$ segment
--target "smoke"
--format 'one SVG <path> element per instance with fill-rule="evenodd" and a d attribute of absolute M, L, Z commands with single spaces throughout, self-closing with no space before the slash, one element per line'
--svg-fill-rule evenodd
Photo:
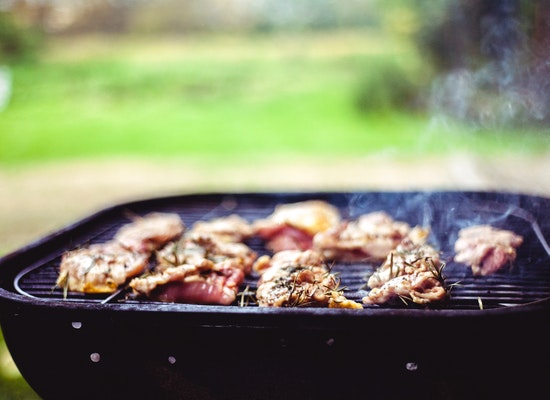
<path fill-rule="evenodd" d="M 455 66 L 434 80 L 429 95 L 429 106 L 437 120 L 447 122 L 455 120 L 470 124 L 474 127 L 495 128 L 510 126 L 541 125 L 550 122 L 550 60 L 547 54 L 535 54 L 530 46 L 530 42 L 525 30 L 525 25 L 520 23 L 518 9 L 519 2 L 504 0 L 484 3 L 486 8 L 479 19 L 478 29 L 480 34 L 475 62 L 471 61 Z M 461 20 L 467 19 L 468 15 L 461 15 Z M 462 32 L 455 32 L 458 36 Z"/>

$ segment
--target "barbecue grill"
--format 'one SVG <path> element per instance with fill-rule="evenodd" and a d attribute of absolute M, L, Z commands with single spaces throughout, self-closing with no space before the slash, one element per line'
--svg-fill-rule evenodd
<path fill-rule="evenodd" d="M 24 378 L 45 399 L 173 398 L 178 399 L 251 399 L 366 398 L 425 397 L 454 398 L 516 394 L 521 396 L 547 389 L 549 376 L 550 248 L 545 238 L 550 237 L 550 198 L 500 192 L 410 191 L 388 192 L 210 193 L 155 198 L 115 205 L 80 220 L 0 259 L 0 322 L 8 349 Z M 343 217 L 352 219 L 364 213 L 383 210 L 398 220 L 431 228 L 429 242 L 441 251 L 446 282 L 452 285 L 450 298 L 441 304 L 425 307 L 408 305 L 368 306 L 361 310 L 312 308 L 260 308 L 252 301 L 257 277 L 248 277 L 235 304 L 224 306 L 167 303 L 139 300 L 128 295 L 128 287 L 107 295 L 67 293 L 55 286 L 61 254 L 78 247 L 109 240 L 131 215 L 142 215 L 154 211 L 178 213 L 186 224 L 236 213 L 250 221 L 268 216 L 277 204 L 322 199 L 340 208 Z M 460 228 L 478 223 L 513 230 L 525 238 L 514 263 L 489 277 L 475 277 L 467 266 L 453 262 L 453 246 Z M 332 269 L 339 274 L 346 297 L 360 302 L 365 293 L 366 278 L 379 266 L 371 263 L 336 263 Z M 260 239 L 254 238 L 247 244 L 260 254 L 268 253 Z"/>

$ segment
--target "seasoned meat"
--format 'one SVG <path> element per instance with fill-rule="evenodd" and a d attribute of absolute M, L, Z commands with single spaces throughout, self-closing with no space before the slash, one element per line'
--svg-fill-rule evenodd
<path fill-rule="evenodd" d="M 478 225 L 464 228 L 459 231 L 459 236 L 454 246 L 455 254 L 454 260 L 459 263 L 463 263 L 471 267 L 473 274 L 477 276 L 484 276 L 492 274 L 500 269 L 505 265 L 513 262 L 517 255 L 516 250 L 523 242 L 523 237 L 507 230 L 499 229 L 493 227 L 489 225 Z"/>
<path fill-rule="evenodd" d="M 306 250 L 311 248 L 313 236 L 318 232 L 322 232 L 340 223 L 341 217 L 338 209 L 325 201 L 317 200 L 311 200 L 300 202 L 277 205 L 272 214 L 266 218 L 257 220 L 253 222 L 254 233 L 266 241 L 266 247 L 273 252 L 285 250 Z"/>
<path fill-rule="evenodd" d="M 341 308 L 362 308 L 362 305 L 346 298 L 343 294 L 343 290 L 339 288 L 339 278 L 329 270 L 318 253 L 311 250 L 302 251 L 298 250 L 286 250 L 274 254 L 274 257 L 264 256 L 260 257 L 254 266 L 254 270 L 261 274 L 256 293 L 256 298 L 260 307 L 318 307 Z"/>
<path fill-rule="evenodd" d="M 410 301 L 419 304 L 425 304 L 442 300 L 447 297 L 447 292 L 442 274 L 443 264 L 440 259 L 439 254 L 435 249 L 426 244 L 417 244 L 410 240 L 404 240 L 396 249 L 391 251 L 385 260 L 369 279 L 367 285 L 372 289 L 363 299 L 363 304 L 378 304 L 393 303 L 399 299 L 406 303 Z"/>
<path fill-rule="evenodd" d="M 142 217 L 138 217 L 131 223 L 125 225 L 120 228 L 115 235 L 114 240 L 118 241 L 121 245 L 131 250 L 141 252 L 151 252 L 160 248 L 170 241 L 179 237 L 183 234 L 185 227 L 184 223 L 177 214 L 152 212 Z"/>
<path fill-rule="evenodd" d="M 309 250 L 304 251 L 296 250 L 284 250 L 276 253 L 272 256 L 265 255 L 261 257 L 254 263 L 253 268 L 254 271 L 261 275 L 263 280 L 272 280 L 272 275 L 270 274 L 277 273 L 278 269 L 282 269 L 289 265 L 301 265 L 324 266 L 324 261 L 321 255 L 317 252 Z"/>
<path fill-rule="evenodd" d="M 193 224 L 191 231 L 197 234 L 202 234 L 213 235 L 224 241 L 233 242 L 241 242 L 247 239 L 253 235 L 253 229 L 251 224 L 243 218 L 236 214 L 234 214 L 224 217 L 216 218 L 206 221 L 198 221 Z"/>
<path fill-rule="evenodd" d="M 431 246 L 427 244 L 417 244 L 410 240 L 406 239 L 397 246 L 395 250 L 392 250 L 385 260 L 369 278 L 367 283 L 368 287 L 373 288 L 379 287 L 393 278 L 404 275 L 408 275 L 417 271 L 429 271 L 432 267 L 430 263 L 439 268 L 441 264 L 439 252 Z"/>
<path fill-rule="evenodd" d="M 244 273 L 239 265 L 235 264 L 234 260 L 227 259 L 216 263 L 207 259 L 201 259 L 195 263 L 172 266 L 145 276 L 132 279 L 129 286 L 133 289 L 134 295 L 157 301 L 198 304 L 211 304 L 228 305 L 235 301 L 239 287 L 244 282 Z"/>
<path fill-rule="evenodd" d="M 418 243 L 424 242 L 430 231 L 419 227 L 411 228 L 407 223 L 393 220 L 387 213 L 379 211 L 361 215 L 355 220 L 342 222 L 337 226 L 315 235 L 313 241 L 313 248 L 321 253 L 325 259 L 347 262 L 362 261 L 379 261 L 385 259 L 390 252 L 407 237 Z"/>
<path fill-rule="evenodd" d="M 114 241 L 97 244 L 64 253 L 61 260 L 58 278 L 56 282 L 57 286 L 69 291 L 74 291 L 88 293 L 110 293 L 115 291 L 120 285 L 124 284 L 127 280 L 144 272 L 148 264 L 148 254 L 131 251 Z"/>
<path fill-rule="evenodd" d="M 175 266 L 183 264 L 193 264 L 198 260 L 205 258 L 209 259 L 215 262 L 230 259 L 243 270 L 244 274 L 249 274 L 257 257 L 257 253 L 244 243 L 238 242 L 229 242 L 217 235 L 196 233 L 191 231 L 184 235 L 180 240 L 167 244 L 164 248 L 157 252 L 158 268 L 162 268 L 166 266 Z"/>
<path fill-rule="evenodd" d="M 194 264 L 201 261 L 205 258 L 207 258 L 207 253 L 206 249 L 194 240 L 190 239 L 186 234 L 186 236 L 176 241 L 169 242 L 161 249 L 156 252 L 157 265 L 154 269 L 159 270 L 171 267 L 186 264 Z"/>
<path fill-rule="evenodd" d="M 115 234 L 113 240 L 68 252 L 63 255 L 60 265 L 57 286 L 62 287 L 67 290 L 89 293 L 108 293 L 113 292 L 130 278 L 134 277 L 144 272 L 148 265 L 148 261 L 153 251 L 182 234 L 185 226 L 177 214 L 159 213 L 151 213 L 143 217 L 139 217 L 132 222 L 122 226 Z"/>
<path fill-rule="evenodd" d="M 171 242 L 162 249 L 157 252 L 158 263 L 150 274 L 131 280 L 130 285 L 135 296 L 166 302 L 171 302 L 201 304 L 216 304 L 227 305 L 235 301 L 239 287 L 243 283 L 245 276 L 251 272 L 253 264 L 257 257 L 256 253 L 243 243 L 229 242 L 224 238 L 214 234 L 198 233 L 190 231 L 177 241 Z"/>
<path fill-rule="evenodd" d="M 363 304 L 383 304 L 392 302 L 397 299 L 402 299 L 405 303 L 411 301 L 418 304 L 425 304 L 442 300 L 446 297 L 447 291 L 439 281 L 434 276 L 432 272 L 428 271 L 421 271 L 410 274 L 402 275 L 391 279 L 379 287 L 373 289 L 363 299 Z"/>

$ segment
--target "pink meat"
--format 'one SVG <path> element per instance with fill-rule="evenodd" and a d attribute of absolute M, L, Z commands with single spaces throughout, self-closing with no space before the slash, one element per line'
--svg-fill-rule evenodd
<path fill-rule="evenodd" d="M 459 236 L 455 244 L 455 255 L 454 260 L 459 263 L 463 263 L 470 266 L 474 275 L 486 276 L 494 273 L 499 270 L 505 265 L 515 260 L 517 254 L 516 249 L 524 242 L 522 237 L 508 230 L 498 229 L 488 225 L 478 225 L 465 228 L 459 231 Z"/>
<path fill-rule="evenodd" d="M 229 282 L 233 279 L 224 276 L 213 275 L 204 280 L 188 281 L 179 282 L 175 281 L 162 286 L 153 291 L 151 298 L 161 301 L 167 302 L 198 304 L 213 304 L 228 305 L 235 301 L 237 292 L 235 284 Z"/>

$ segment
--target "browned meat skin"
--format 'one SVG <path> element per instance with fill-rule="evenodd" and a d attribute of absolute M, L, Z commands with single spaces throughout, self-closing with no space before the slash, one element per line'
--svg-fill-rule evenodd
<path fill-rule="evenodd" d="M 202 261 L 202 259 L 207 258 L 207 253 L 205 248 L 195 241 L 185 237 L 176 241 L 170 242 L 156 252 L 157 265 L 154 269 L 161 270 L 169 267 L 187 264 L 194 264 Z"/>
<path fill-rule="evenodd" d="M 299 265 L 322 266 L 324 267 L 324 261 L 319 253 L 311 250 L 302 251 L 298 250 L 286 250 L 275 253 L 272 257 L 265 255 L 261 257 L 254 263 L 253 268 L 254 271 L 261 275 L 260 283 L 262 281 L 273 280 L 273 274 L 278 273 L 278 270 L 283 269 L 290 265 Z"/>
<path fill-rule="evenodd" d="M 138 217 L 131 223 L 125 225 L 120 228 L 115 235 L 114 240 L 118 241 L 122 246 L 137 252 L 151 252 L 160 248 L 170 241 L 179 237 L 183 234 L 185 227 L 184 223 L 177 214 L 152 212 L 142 217 Z"/>
<path fill-rule="evenodd" d="M 425 304 L 442 300 L 448 296 L 441 273 L 443 265 L 437 251 L 427 244 L 416 244 L 412 241 L 406 239 L 390 253 L 382 264 L 368 280 L 368 286 L 373 289 L 363 299 L 363 304 L 384 304 L 401 298 L 404 302 L 411 301 L 418 304 Z"/>
<path fill-rule="evenodd" d="M 258 255 L 244 243 L 226 241 L 226 238 L 210 233 L 198 233 L 190 230 L 180 240 L 170 243 L 157 252 L 158 264 L 149 275 L 133 279 L 130 283 L 134 295 L 159 301 L 200 304 L 216 304 L 227 305 L 235 301 L 239 287 L 243 283 L 245 276 L 251 272 L 253 264 Z"/>
<path fill-rule="evenodd" d="M 273 257 L 266 256 L 260 257 L 254 267 L 255 271 L 261 273 L 256 294 L 259 306 L 266 307 L 318 307 L 341 308 L 362 308 L 361 304 L 348 300 L 339 289 L 339 280 L 336 275 L 332 274 L 323 262 L 319 254 L 310 250 L 303 251 L 293 250 L 287 250 L 276 253 Z"/>
<path fill-rule="evenodd" d="M 171 242 L 157 253 L 158 264 L 157 269 L 184 264 L 193 264 L 205 258 L 210 259 L 215 262 L 230 259 L 243 270 L 246 275 L 251 272 L 253 263 L 257 260 L 257 253 L 244 243 L 236 242 L 229 242 L 217 235 L 189 232 L 176 242 Z"/>
<path fill-rule="evenodd" d="M 203 259 L 194 264 L 186 264 L 168 267 L 160 271 L 155 272 L 149 275 L 132 279 L 130 286 L 133 290 L 134 295 L 158 301 L 169 302 L 201 304 L 213 304 L 228 305 L 235 301 L 239 287 L 244 280 L 244 273 L 234 261 L 228 259 L 216 263 L 207 259 Z"/>
<path fill-rule="evenodd" d="M 347 262 L 360 261 L 377 261 L 382 260 L 401 242 L 408 237 L 415 242 L 420 243 L 424 242 L 430 231 L 419 227 L 411 228 L 406 222 L 394 221 L 386 212 L 378 211 L 362 215 L 353 221 L 344 221 L 336 227 L 315 235 L 313 239 L 313 248 L 321 253 L 325 259 Z"/>
<path fill-rule="evenodd" d="M 56 283 L 58 287 L 71 291 L 90 293 L 112 293 L 129 279 L 144 272 L 148 264 L 149 254 L 134 252 L 120 246 L 117 242 L 112 241 L 106 243 L 96 244 L 64 253 L 60 265 L 60 272 Z"/>
<path fill-rule="evenodd" d="M 416 244 L 410 240 L 406 239 L 399 244 L 395 250 L 392 250 L 385 260 L 373 274 L 369 277 L 367 285 L 371 288 L 379 287 L 390 280 L 399 276 L 412 274 L 416 271 L 429 271 L 432 267 L 429 262 L 433 263 L 435 267 L 441 267 L 440 254 L 432 246 L 425 244 Z"/>
<path fill-rule="evenodd" d="M 434 276 L 432 272 L 426 271 L 420 271 L 410 274 L 404 275 L 391 279 L 379 287 L 373 289 L 363 299 L 363 304 L 384 304 L 399 298 L 405 301 L 411 300 L 415 303 L 420 304 L 425 304 L 441 300 L 446 297 L 447 292 L 443 286 Z"/>
<path fill-rule="evenodd" d="M 282 204 L 276 206 L 272 214 L 266 218 L 257 220 L 252 224 L 255 234 L 266 240 L 266 247 L 275 253 L 284 250 L 306 250 L 311 248 L 312 244 L 312 239 L 315 234 L 326 230 L 336 225 L 340 222 L 341 218 L 339 210 L 332 205 L 324 201 L 318 200 L 310 200 L 301 202 Z"/>
<path fill-rule="evenodd" d="M 90 293 L 108 293 L 113 292 L 128 279 L 143 273 L 147 267 L 151 252 L 182 234 L 185 226 L 177 214 L 159 213 L 151 213 L 145 216 L 137 218 L 134 222 L 124 225 L 117 231 L 113 240 L 108 242 L 97 244 L 65 253 L 62 258 L 57 285 L 71 291 Z"/>
<path fill-rule="evenodd" d="M 517 255 L 516 250 L 523 242 L 523 237 L 507 230 L 499 229 L 493 227 L 489 225 L 477 225 L 461 229 L 454 248 L 456 253 L 454 259 L 457 263 L 463 263 L 471 267 L 473 274 L 477 276 L 486 276 L 494 273 L 500 269 L 505 265 L 514 261 Z"/>
<path fill-rule="evenodd" d="M 240 242 L 245 240 L 253 235 L 253 229 L 251 224 L 243 218 L 235 214 L 233 214 L 225 217 L 215 218 L 208 221 L 198 221 L 194 223 L 191 230 L 197 234 L 204 234 L 217 236 L 219 239 L 230 242 Z"/>

